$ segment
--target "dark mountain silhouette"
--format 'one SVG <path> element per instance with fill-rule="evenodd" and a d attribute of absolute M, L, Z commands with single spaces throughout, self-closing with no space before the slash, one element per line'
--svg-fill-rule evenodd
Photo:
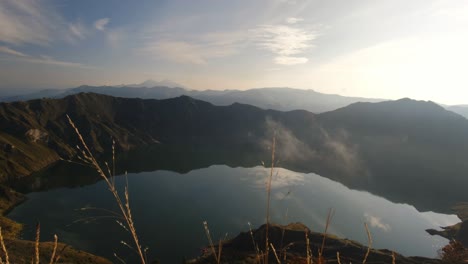
<path fill-rule="evenodd" d="M 42 98 L 62 98 L 66 96 L 83 92 L 89 92 L 121 97 L 148 99 L 166 99 L 185 95 L 217 105 L 222 106 L 226 106 L 235 103 L 250 104 L 265 109 L 270 109 L 282 111 L 300 110 L 300 109 L 315 113 L 320 113 L 335 110 L 357 102 L 377 102 L 388 101 L 384 99 L 379 99 L 356 97 L 349 97 L 332 94 L 326 94 L 310 90 L 299 89 L 283 87 L 265 88 L 259 88 L 244 90 L 205 90 L 203 91 L 191 90 L 179 84 L 168 80 L 158 81 L 148 80 L 139 84 L 135 84 L 112 86 L 91 86 L 85 85 L 69 89 L 49 89 L 31 93 L 15 96 L 6 96 L 0 97 L 0 102 L 6 102 L 23 101 Z M 468 107 L 465 105 L 457 105 L 453 106 L 441 105 L 446 109 L 454 112 L 468 118 Z"/>
<path fill-rule="evenodd" d="M 78 139 L 66 119 L 67 114 L 72 118 L 88 143 L 98 155 L 109 154 L 114 137 L 123 167 L 133 171 L 163 168 L 167 169 L 178 168 L 183 171 L 219 163 L 235 166 L 257 166 L 263 159 L 268 165 L 270 153 L 269 147 L 272 137 L 276 133 L 278 165 L 296 171 L 313 172 L 341 182 L 351 187 L 370 191 L 397 202 L 407 202 L 422 210 L 448 212 L 451 205 L 468 199 L 465 189 L 468 183 L 468 164 L 464 158 L 468 156 L 468 120 L 433 103 L 407 99 L 376 103 L 357 103 L 338 110 L 317 115 L 303 110 L 284 112 L 261 109 L 253 106 L 236 103 L 229 106 L 217 106 L 185 96 L 165 100 L 120 98 L 90 93 L 82 93 L 59 99 L 46 99 L 0 104 L 0 164 L 3 182 L 14 182 L 60 161 L 75 158 Z M 131 161 L 124 161 L 127 154 Z"/>
<path fill-rule="evenodd" d="M 168 82 L 155 82 L 150 80 L 140 84 L 116 86 L 89 86 L 85 85 L 69 89 L 50 89 L 19 96 L 13 96 L 0 98 L 0 101 L 6 102 L 21 101 L 43 98 L 62 98 L 66 96 L 83 92 L 90 92 L 120 97 L 151 99 L 166 99 L 185 95 L 212 103 L 216 105 L 225 106 L 235 103 L 240 103 L 253 105 L 265 109 L 271 109 L 283 111 L 302 109 L 317 113 L 334 110 L 356 102 L 375 102 L 384 100 L 353 97 L 348 97 L 319 93 L 312 90 L 307 90 L 288 88 L 261 88 L 242 91 L 238 90 L 225 90 L 221 91 L 215 90 L 196 91 L 187 89 Z"/>

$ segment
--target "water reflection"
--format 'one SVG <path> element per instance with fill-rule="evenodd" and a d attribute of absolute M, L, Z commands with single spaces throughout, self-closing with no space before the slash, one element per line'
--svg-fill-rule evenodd
<path fill-rule="evenodd" d="M 116 163 L 118 173 L 121 174 L 125 172 L 136 173 L 160 170 L 167 170 L 184 173 L 218 164 L 227 165 L 231 167 L 254 167 L 260 165 L 263 159 L 267 164 L 271 157 L 271 153 L 246 146 L 241 146 L 225 149 L 207 146 L 200 147 L 190 146 L 174 146 L 152 145 L 146 147 L 132 150 L 119 156 Z M 388 199 L 394 202 L 411 204 L 421 211 L 432 211 L 446 213 L 451 213 L 451 207 L 457 203 L 466 201 L 458 194 L 461 192 L 443 192 L 439 183 L 435 186 L 430 182 L 420 181 L 416 184 L 403 184 L 389 180 L 383 182 L 370 184 L 339 177 L 325 170 L 323 175 L 336 181 L 341 182 L 354 189 L 365 190 Z M 101 179 L 93 169 L 63 161 L 53 165 L 47 169 L 32 176 L 23 178 L 18 182 L 14 183 L 18 190 L 25 192 L 48 190 L 56 188 L 67 187 L 71 188 L 93 184 Z M 292 161 L 284 160 L 280 162 L 280 166 L 291 171 L 304 172 L 319 172 L 323 169 L 320 164 L 304 162 L 299 163 Z M 449 188 L 459 188 L 459 184 Z M 387 175 L 383 178 L 389 178 L 393 175 Z M 437 192 L 441 195 L 433 195 Z M 278 183 L 283 179 L 279 178 Z M 277 177 L 285 177 L 280 175 Z"/>
<path fill-rule="evenodd" d="M 265 222 L 265 182 L 270 170 L 262 167 L 244 168 L 233 168 L 223 165 L 216 165 L 208 168 L 195 170 L 185 174 L 167 171 L 160 171 L 129 174 L 130 195 L 137 227 L 141 235 L 141 240 L 150 247 L 152 256 L 156 256 L 165 263 L 179 262 L 185 256 L 195 256 L 206 243 L 201 222 L 207 220 L 214 237 L 223 237 L 226 232 L 232 236 L 247 229 L 247 221 L 257 226 Z M 328 209 L 333 207 L 336 213 L 330 231 L 338 236 L 364 242 L 368 241 L 362 224 L 367 221 L 370 225 L 375 248 L 385 248 L 398 251 L 406 255 L 436 256 L 436 250 L 448 242 L 444 239 L 426 234 L 425 229 L 454 224 L 460 220 L 455 216 L 433 213 L 421 213 L 409 204 L 397 204 L 369 193 L 350 189 L 341 184 L 314 174 L 303 174 L 279 168 L 274 175 L 272 193 L 273 197 L 271 215 L 274 222 L 283 223 L 301 221 L 315 231 L 323 230 Z M 129 237 L 109 218 L 85 224 L 74 221 L 91 215 L 76 209 L 88 206 L 103 208 L 115 208 L 114 203 L 103 182 L 76 189 L 57 189 L 46 192 L 28 194 L 29 200 L 14 210 L 9 216 L 15 220 L 26 223 L 25 238 L 34 238 L 34 226 L 36 218 L 42 222 L 44 238 L 57 233 L 63 241 L 98 254 L 111 257 L 114 251 L 128 253 L 119 242 Z M 117 177 L 117 184 L 121 187 L 125 181 L 124 177 Z"/>

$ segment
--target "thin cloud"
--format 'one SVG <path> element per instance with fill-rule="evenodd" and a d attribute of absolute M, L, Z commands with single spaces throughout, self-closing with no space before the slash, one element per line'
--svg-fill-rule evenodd
<path fill-rule="evenodd" d="M 387 224 L 383 222 L 381 218 L 365 213 L 364 216 L 366 220 L 366 222 L 368 222 L 370 226 L 374 228 L 378 228 L 386 232 L 389 232 L 391 229 L 390 225 Z"/>
<path fill-rule="evenodd" d="M 79 63 L 78 63 L 63 61 L 57 60 L 52 57 L 43 55 L 42 55 L 38 58 L 32 58 L 27 61 L 32 62 L 61 66 L 73 67 L 77 67 L 84 68 L 90 67 Z"/>
<path fill-rule="evenodd" d="M 274 62 L 277 64 L 284 65 L 288 65 L 303 64 L 308 62 L 308 59 L 304 57 L 283 56 L 282 56 L 280 56 L 274 58 Z"/>
<path fill-rule="evenodd" d="M 205 55 L 201 48 L 187 42 L 179 41 L 160 41 L 148 44 L 141 50 L 144 52 L 152 55 L 158 57 L 164 58 L 164 59 L 178 63 L 197 64 L 205 64 L 206 60 Z"/>
<path fill-rule="evenodd" d="M 1 60 L 14 60 L 14 61 L 30 63 L 41 64 L 60 66 L 67 67 L 72 67 L 86 69 L 96 69 L 96 67 L 91 66 L 79 63 L 58 60 L 46 55 L 34 56 L 27 55 L 23 53 L 17 52 L 20 54 L 13 54 L 11 55 L 16 55 L 19 57 L 11 58 L 4 58 Z M 0 52 L 4 52 L 2 48 L 4 47 L 0 47 Z M 5 52 L 6 53 L 11 54 L 9 50 L 8 52 Z"/>
<path fill-rule="evenodd" d="M 27 43 L 31 44 L 48 45 L 53 38 L 53 32 L 64 25 L 63 20 L 56 10 L 45 2 L 41 0 L 34 1 L 28 0 L 2 0 L 0 3 L 0 41 L 12 44 L 22 44 Z"/>
<path fill-rule="evenodd" d="M 304 20 L 305 19 L 293 17 L 290 17 L 286 19 L 286 23 L 291 24 L 295 24 Z"/>
<path fill-rule="evenodd" d="M 16 56 L 22 57 L 26 57 L 29 56 L 23 53 L 12 49 L 5 46 L 0 46 L 0 52 L 3 53 Z"/>
<path fill-rule="evenodd" d="M 78 23 L 70 23 L 69 25 L 69 29 L 73 37 L 74 37 L 81 40 L 86 38 L 88 31 L 84 25 L 80 22 L 76 22 Z"/>
<path fill-rule="evenodd" d="M 89 35 L 90 31 L 83 23 L 79 21 L 70 23 L 66 21 L 55 7 L 49 3 L 49 0 L 0 0 L 0 42 L 8 43 L 14 45 L 32 44 L 36 45 L 47 46 L 58 40 L 74 43 L 78 40 L 84 39 Z"/>
<path fill-rule="evenodd" d="M 239 32 L 213 32 L 194 37 L 188 40 L 157 40 L 149 41 L 139 50 L 142 54 L 164 59 L 173 62 L 187 64 L 195 64 L 199 65 L 208 63 L 210 59 L 227 57 L 237 53 L 242 46 L 244 41 L 247 39 L 246 34 Z"/>
<path fill-rule="evenodd" d="M 122 46 L 128 36 L 128 34 L 126 30 L 122 28 L 116 28 L 118 29 L 114 29 L 108 30 L 106 32 L 106 37 L 107 41 L 111 48 L 116 49 Z"/>
<path fill-rule="evenodd" d="M 257 46 L 261 49 L 269 51 L 276 55 L 274 61 L 276 64 L 287 65 L 306 63 L 308 59 L 301 56 L 296 56 L 302 54 L 313 46 L 312 42 L 317 38 L 317 34 L 314 32 L 310 32 L 304 29 L 283 25 L 266 25 L 253 30 Z"/>
<path fill-rule="evenodd" d="M 110 19 L 108 18 L 103 18 L 98 20 L 97 19 L 94 23 L 94 27 L 98 30 L 103 31 L 107 28 L 106 27 L 110 21 Z"/>

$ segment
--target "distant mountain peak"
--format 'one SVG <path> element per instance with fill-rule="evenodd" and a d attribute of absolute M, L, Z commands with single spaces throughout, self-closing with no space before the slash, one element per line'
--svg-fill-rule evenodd
<path fill-rule="evenodd" d="M 143 87 L 153 87 L 158 85 L 160 83 L 152 79 L 149 79 L 139 84 Z"/>
<path fill-rule="evenodd" d="M 141 83 L 137 84 L 128 84 L 118 85 L 121 87 L 136 87 L 141 88 L 143 87 L 148 88 L 164 86 L 165 87 L 176 88 L 186 88 L 185 86 L 170 80 L 166 79 L 160 80 L 162 81 L 157 81 L 152 79 L 148 79 Z"/>

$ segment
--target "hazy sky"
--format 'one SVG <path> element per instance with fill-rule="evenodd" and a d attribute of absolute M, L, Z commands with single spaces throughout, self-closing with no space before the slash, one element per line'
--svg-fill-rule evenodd
<path fill-rule="evenodd" d="M 108 0 L 0 0 L 0 89 L 4 91 L 8 89 L 73 87 L 83 84 L 98 85 L 142 82 L 147 79 L 163 80 L 168 79 L 194 89 L 245 89 L 257 87 L 293 87 L 346 95 L 395 99 L 405 97 L 428 100 L 451 104 L 468 103 L 468 0 L 358 0 L 245 0 L 228 1 L 216 0 L 164 0 L 130 1 Z"/>

